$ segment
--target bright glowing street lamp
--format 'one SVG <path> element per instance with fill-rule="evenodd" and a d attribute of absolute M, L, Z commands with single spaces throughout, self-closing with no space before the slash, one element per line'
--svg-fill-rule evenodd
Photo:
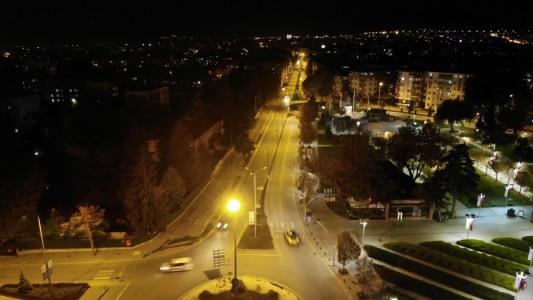
<path fill-rule="evenodd" d="M 236 227 L 238 226 L 233 226 L 234 230 L 234 277 L 232 280 L 232 289 L 235 295 L 236 298 L 237 296 L 238 285 L 237 270 L 237 253 L 236 232 Z M 235 220 L 235 215 L 240 209 L 241 204 L 238 200 L 234 199 L 230 199 L 227 204 L 227 208 L 230 213 L 234 214 L 234 222 Z"/>
<path fill-rule="evenodd" d="M 365 232 L 366 226 L 368 223 L 369 219 L 367 218 L 360 218 L 359 220 L 361 225 L 363 225 L 363 234 L 362 243 L 364 246 Z"/>
<path fill-rule="evenodd" d="M 473 226 L 475 215 L 476 214 L 465 214 L 466 220 L 466 224 L 465 228 L 467 232 L 467 234 L 466 239 L 468 240 L 469 235 L 469 231 L 473 230 Z"/>

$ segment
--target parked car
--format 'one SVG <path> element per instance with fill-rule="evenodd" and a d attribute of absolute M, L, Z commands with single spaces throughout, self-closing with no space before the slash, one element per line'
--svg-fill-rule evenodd
<path fill-rule="evenodd" d="M 172 258 L 170 262 L 166 262 L 164 263 L 160 266 L 160 270 L 164 272 L 170 272 L 185 271 L 192 270 L 193 268 L 192 258 L 190 257 L 183 257 L 179 258 Z"/>
<path fill-rule="evenodd" d="M 290 245 L 298 245 L 300 242 L 300 240 L 297 234 L 294 230 L 290 229 L 287 229 L 284 234 L 285 238 L 289 244 Z"/>

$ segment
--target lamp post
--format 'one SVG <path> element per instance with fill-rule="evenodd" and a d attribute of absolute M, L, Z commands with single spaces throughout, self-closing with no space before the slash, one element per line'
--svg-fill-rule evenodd
<path fill-rule="evenodd" d="M 43 233 L 42 231 L 42 227 L 40 219 L 39 213 L 37 213 L 37 218 L 40 236 L 42 247 L 42 255 L 44 263 L 44 273 L 43 275 L 48 279 L 49 287 L 50 285 L 50 290 L 51 298 L 53 299 L 55 298 L 53 290 L 53 286 L 51 280 L 51 275 L 52 271 L 50 267 L 49 262 L 46 257 L 46 252 Z"/>
<path fill-rule="evenodd" d="M 467 232 L 467 234 L 466 239 L 468 240 L 469 235 L 469 231 L 473 230 L 473 226 L 475 215 L 476 214 L 465 214 L 466 220 L 466 224 L 465 228 Z"/>
<path fill-rule="evenodd" d="M 232 289 L 235 295 L 235 298 L 237 298 L 238 283 L 237 272 L 237 246 L 236 237 L 237 231 L 236 226 L 232 226 L 234 227 L 234 277 L 232 280 Z M 227 204 L 227 208 L 231 213 L 235 215 L 238 212 L 240 208 L 240 203 L 239 201 L 235 199 L 230 199 Z M 235 216 L 234 217 L 234 222 L 235 220 Z"/>
<path fill-rule="evenodd" d="M 366 226 L 368 224 L 368 220 L 370 219 L 366 218 L 360 218 L 359 220 L 361 225 L 363 225 L 363 234 L 362 243 L 364 247 L 365 232 Z"/>
<path fill-rule="evenodd" d="M 383 82 L 379 82 L 378 93 L 378 105 L 380 108 L 380 120 L 382 117 L 382 109 L 383 111 L 380 101 L 380 91 L 383 84 Z"/>
<path fill-rule="evenodd" d="M 510 191 L 511 190 L 513 185 L 511 184 L 507 184 L 505 187 L 505 191 L 504 195 L 506 198 L 505 207 L 509 206 L 508 205 L 508 202 Z"/>
<path fill-rule="evenodd" d="M 266 166 L 256 171 L 253 171 L 247 167 L 244 168 L 248 170 L 249 170 L 251 175 L 253 175 L 254 187 L 254 237 L 258 236 L 257 235 L 257 199 L 256 194 L 257 190 L 256 183 L 256 172 L 258 172 L 267 168 Z"/>
<path fill-rule="evenodd" d="M 332 266 L 335 266 L 335 262 L 334 264 L 335 259 L 334 254 L 335 256 L 335 246 L 332 241 L 331 237 L 325 227 L 317 220 L 316 219 L 315 223 L 319 224 L 324 230 L 328 236 L 329 239 L 331 244 L 332 244 Z"/>
<path fill-rule="evenodd" d="M 525 276 L 523 271 L 518 272 L 518 270 L 516 270 L 516 274 L 514 287 L 515 287 L 517 291 L 515 297 L 517 300 L 519 291 L 525 288 L 526 284 L 526 278 L 528 277 L 526 274 Z"/>

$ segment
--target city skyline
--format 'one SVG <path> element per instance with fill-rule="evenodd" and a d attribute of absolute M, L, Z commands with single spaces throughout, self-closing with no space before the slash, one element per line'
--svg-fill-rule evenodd
<path fill-rule="evenodd" d="M 449 1 L 442 5 L 415 0 L 404 2 L 382 1 L 369 3 L 313 4 L 302 1 L 280 2 L 272 1 L 260 3 L 240 1 L 207 3 L 203 2 L 176 3 L 157 1 L 146 3 L 139 1 L 117 1 L 111 2 L 95 1 L 83 3 L 74 3 L 63 1 L 27 5 L 21 2 L 4 4 L 4 11 L 9 12 L 0 22 L 4 29 L 0 35 L 0 43 L 31 42 L 53 42 L 107 39 L 142 39 L 172 34 L 181 35 L 216 36 L 220 37 L 241 36 L 298 34 L 345 34 L 362 32 L 414 28 L 435 28 L 444 27 L 474 29 L 494 29 L 506 27 L 530 27 L 531 22 L 527 15 L 526 2 L 521 0 L 510 1 L 505 7 L 484 4 L 480 1 L 461 2 L 457 1 Z"/>

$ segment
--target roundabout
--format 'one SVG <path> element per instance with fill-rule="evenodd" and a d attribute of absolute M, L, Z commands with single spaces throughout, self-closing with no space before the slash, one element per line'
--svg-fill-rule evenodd
<path fill-rule="evenodd" d="M 239 286 L 237 296 L 235 299 L 250 299 L 249 294 L 260 294 L 269 299 L 292 300 L 301 300 L 302 298 L 290 289 L 277 282 L 263 278 L 247 276 L 239 276 Z M 227 276 L 219 279 L 209 281 L 194 288 L 179 298 L 179 300 L 205 299 L 228 299 L 228 294 L 233 294 L 231 290 L 233 277 Z"/>

